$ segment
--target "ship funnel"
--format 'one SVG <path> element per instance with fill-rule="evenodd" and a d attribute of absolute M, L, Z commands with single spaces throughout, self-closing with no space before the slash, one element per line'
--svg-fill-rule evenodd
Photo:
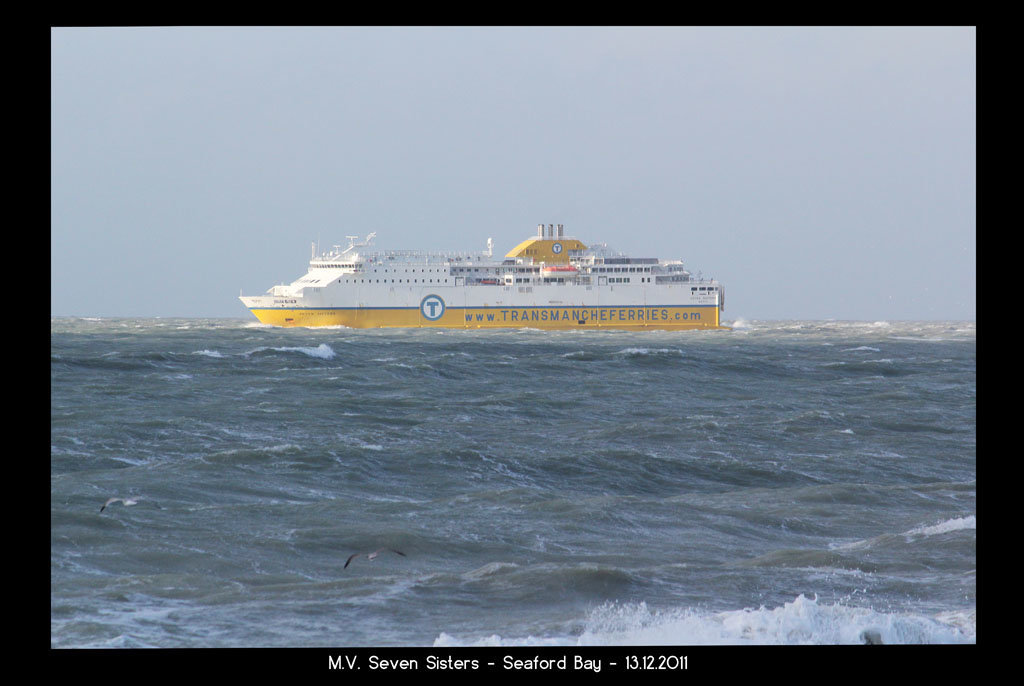
<path fill-rule="evenodd" d="M 561 239 L 564 235 L 564 229 L 562 224 L 558 224 L 557 227 L 557 236 Z"/>
<path fill-rule="evenodd" d="M 543 224 L 539 224 L 537 228 L 538 228 L 538 234 L 537 232 L 538 237 L 543 238 L 544 234 L 544 226 Z"/>
<path fill-rule="evenodd" d="M 548 228 L 548 237 L 553 238 L 554 236 L 554 225 L 549 223 Z"/>

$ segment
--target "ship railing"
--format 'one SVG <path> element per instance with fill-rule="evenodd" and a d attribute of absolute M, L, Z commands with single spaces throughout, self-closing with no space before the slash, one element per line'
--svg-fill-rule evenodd
<path fill-rule="evenodd" d="M 419 251 L 417 250 L 388 250 L 365 255 L 368 257 L 386 258 L 401 257 L 413 257 L 436 258 L 448 259 L 453 258 L 472 258 L 479 259 L 490 258 L 487 253 L 477 252 Z"/>
<path fill-rule="evenodd" d="M 439 261 L 443 262 L 476 260 L 489 262 L 493 259 L 485 253 L 475 252 L 429 252 L 413 250 L 392 250 L 386 251 L 360 254 L 358 260 L 354 261 L 351 255 L 325 253 L 311 260 L 310 264 L 334 266 L 341 262 L 356 265 L 386 260 L 401 259 L 421 259 L 425 261 Z"/>

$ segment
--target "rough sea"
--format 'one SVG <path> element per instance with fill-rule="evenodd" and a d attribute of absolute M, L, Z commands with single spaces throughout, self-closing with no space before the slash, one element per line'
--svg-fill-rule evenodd
<path fill-rule="evenodd" d="M 400 329 L 278 329 L 244 319 L 51 319 L 50 646 L 54 648 L 609 646 L 976 643 L 976 324 L 970 322 L 737 321 L 731 331 L 654 332 Z"/>

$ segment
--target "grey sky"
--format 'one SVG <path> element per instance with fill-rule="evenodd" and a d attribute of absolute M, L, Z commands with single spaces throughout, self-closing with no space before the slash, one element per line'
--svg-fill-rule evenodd
<path fill-rule="evenodd" d="M 51 32 L 51 314 L 87 316 L 249 316 L 236 296 L 259 293 L 304 274 L 312 240 L 325 247 L 376 230 L 378 248 L 483 249 L 489 236 L 502 255 L 544 223 L 563 223 L 568 234 L 636 255 L 678 258 L 727 285 L 726 319 L 974 319 L 976 290 L 976 34 L 972 27 L 726 28 L 414 28 L 57 28 Z"/>

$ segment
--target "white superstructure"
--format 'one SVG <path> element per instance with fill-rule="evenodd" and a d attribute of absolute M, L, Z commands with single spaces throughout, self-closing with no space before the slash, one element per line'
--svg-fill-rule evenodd
<path fill-rule="evenodd" d="M 346 248 L 338 245 L 318 255 L 314 249 L 308 272 L 291 283 L 272 287 L 265 296 L 241 296 L 242 302 L 263 322 L 285 326 L 339 325 L 363 327 L 386 326 L 508 327 L 573 328 L 584 326 L 623 328 L 719 328 L 719 311 L 724 308 L 724 287 L 713 279 L 695 279 L 680 260 L 631 257 L 611 250 L 605 245 L 586 246 L 577 239 L 564 234 L 562 225 L 539 225 L 537 236 L 526 239 L 503 258 L 495 258 L 490 238 L 485 251 L 460 253 L 395 250 L 372 251 L 373 232 L 361 241 L 352 235 Z"/>

